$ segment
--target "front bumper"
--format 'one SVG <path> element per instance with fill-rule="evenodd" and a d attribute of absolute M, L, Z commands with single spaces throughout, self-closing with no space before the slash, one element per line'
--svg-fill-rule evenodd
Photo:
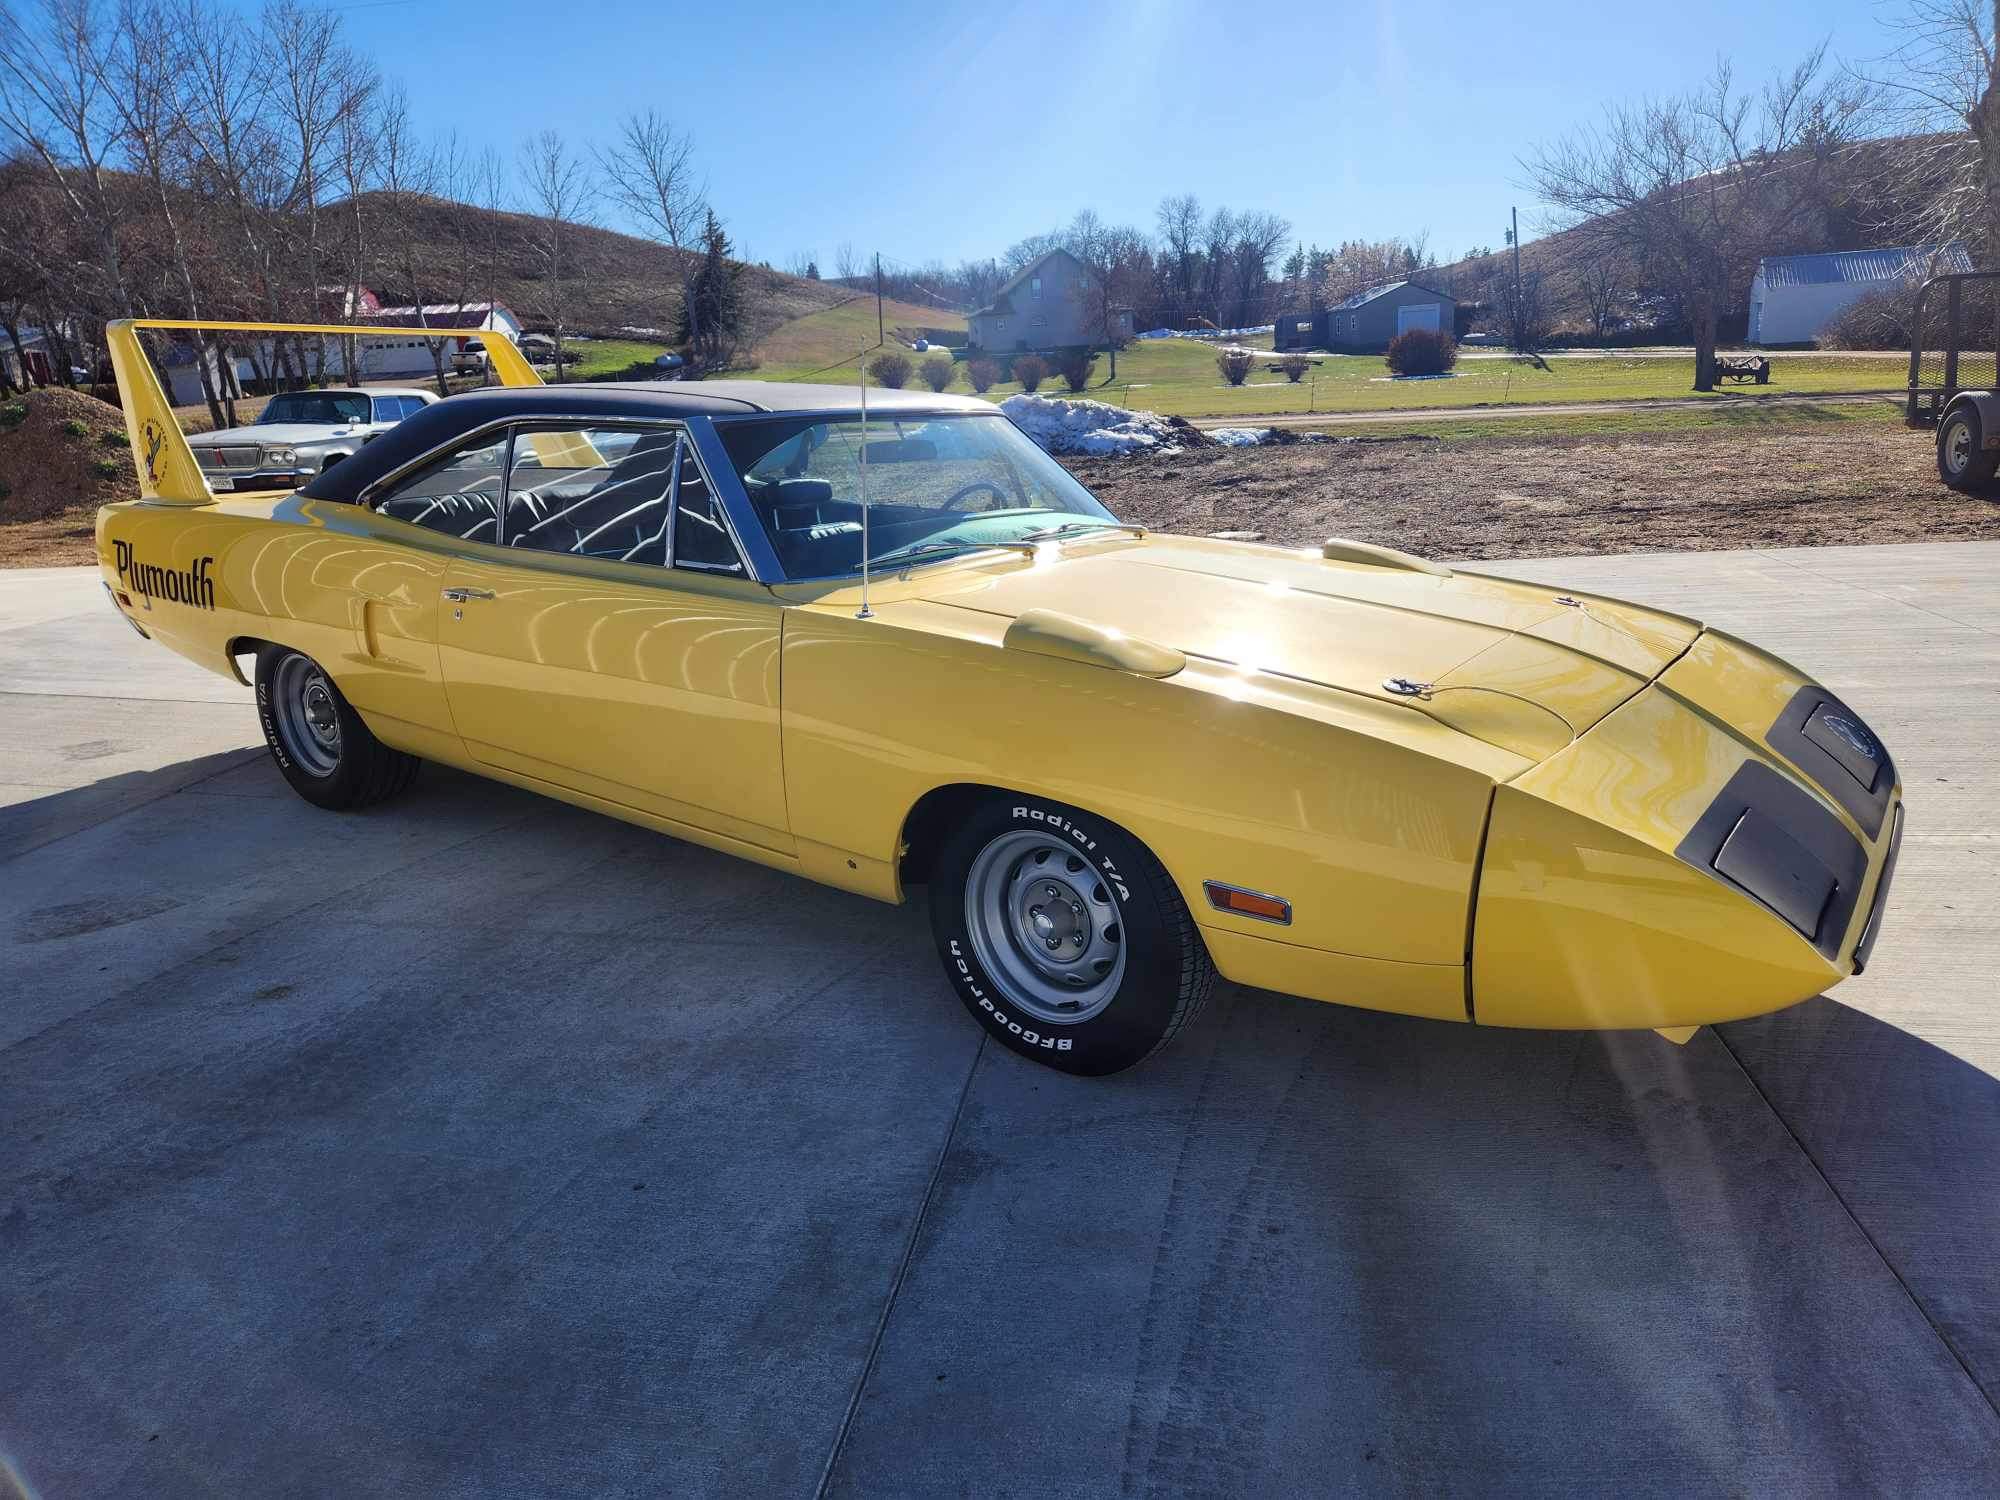
<path fill-rule="evenodd" d="M 253 469 L 202 469 L 203 478 L 216 494 L 239 492 L 283 490 L 294 489 L 308 480 L 315 471 L 302 463 L 288 468 L 268 467 Z"/>

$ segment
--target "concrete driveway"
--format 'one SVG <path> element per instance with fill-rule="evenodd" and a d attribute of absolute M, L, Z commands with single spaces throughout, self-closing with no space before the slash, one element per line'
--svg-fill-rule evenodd
<path fill-rule="evenodd" d="M 1381 1016 L 1226 987 L 1170 1054 L 1113 1080 L 1067 1079 L 987 1046 L 939 977 L 921 909 L 886 909 L 498 786 L 433 769 L 406 800 L 361 817 L 320 814 L 291 795 L 264 759 L 246 693 L 132 637 L 82 571 L 0 574 L 0 1266 L 0 1495 L 140 1495 L 1523 1493 L 1994 1493 L 2000 1478 L 2000 1071 L 1994 910 L 2000 893 L 2000 543 L 1513 563 L 1506 570 L 1655 601 L 1749 635 L 1818 671 L 1880 729 L 1905 769 L 1910 829 L 1875 968 L 1830 998 L 1674 1046 L 1647 1035 L 1518 1034 Z"/>

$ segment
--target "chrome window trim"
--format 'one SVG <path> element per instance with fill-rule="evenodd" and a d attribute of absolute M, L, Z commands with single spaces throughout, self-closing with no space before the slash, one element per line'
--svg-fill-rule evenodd
<path fill-rule="evenodd" d="M 789 580 L 761 523 L 757 517 L 714 428 L 714 418 L 704 415 L 686 417 L 685 425 L 697 465 L 707 483 L 749 578 L 765 585 Z M 746 416 L 767 416 L 771 413 L 745 413 Z"/>

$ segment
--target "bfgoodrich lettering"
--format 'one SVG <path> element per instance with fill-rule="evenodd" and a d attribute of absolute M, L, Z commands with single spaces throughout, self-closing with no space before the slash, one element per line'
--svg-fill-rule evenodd
<path fill-rule="evenodd" d="M 203 556 L 186 569 L 163 568 L 139 559 L 130 541 L 114 539 L 114 560 L 118 577 L 128 590 L 146 598 L 149 606 L 155 598 L 209 610 L 215 610 L 215 588 L 212 578 L 213 556 Z"/>

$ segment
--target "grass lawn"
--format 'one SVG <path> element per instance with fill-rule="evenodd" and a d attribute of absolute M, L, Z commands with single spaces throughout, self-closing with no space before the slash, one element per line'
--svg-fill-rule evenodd
<path fill-rule="evenodd" d="M 650 368 L 657 355 L 671 351 L 672 346 L 665 343 L 634 340 L 606 340 L 566 341 L 564 380 L 589 380 L 622 374 L 635 364 L 643 364 Z M 545 373 L 545 378 L 553 380 L 553 367 Z"/>
<path fill-rule="evenodd" d="M 877 346 L 877 309 L 873 295 L 863 295 L 855 300 L 789 321 L 765 337 L 753 350 L 755 368 L 730 373 L 777 380 L 815 380 L 833 383 L 854 381 L 856 360 L 865 344 L 871 358 L 881 351 Z M 962 315 L 889 300 L 882 306 L 881 327 L 892 334 L 897 327 L 963 330 L 966 323 Z M 923 357 L 892 343 L 892 349 L 919 363 Z"/>
<path fill-rule="evenodd" d="M 1391 380 L 1380 356 L 1328 356 L 1318 361 L 1303 381 L 1294 386 L 1260 359 L 1244 386 L 1231 388 L 1217 374 L 1213 347 L 1187 339 L 1138 342 L 1119 354 L 1117 383 L 1110 383 L 1107 359 L 1102 354 L 1087 397 L 1174 416 L 1203 417 L 1604 401 L 1691 396 L 1693 358 L 1550 359 L 1546 370 L 1517 359 L 1461 360 L 1451 379 Z M 1902 389 L 1905 372 L 1893 362 L 1825 356 L 1791 359 L 1777 355 L 1769 385 L 1724 388 L 1764 394 Z M 988 396 L 998 400 L 1021 389 L 1012 384 L 994 387 Z M 1042 385 L 1043 395 L 1068 395 L 1059 381 Z"/>

